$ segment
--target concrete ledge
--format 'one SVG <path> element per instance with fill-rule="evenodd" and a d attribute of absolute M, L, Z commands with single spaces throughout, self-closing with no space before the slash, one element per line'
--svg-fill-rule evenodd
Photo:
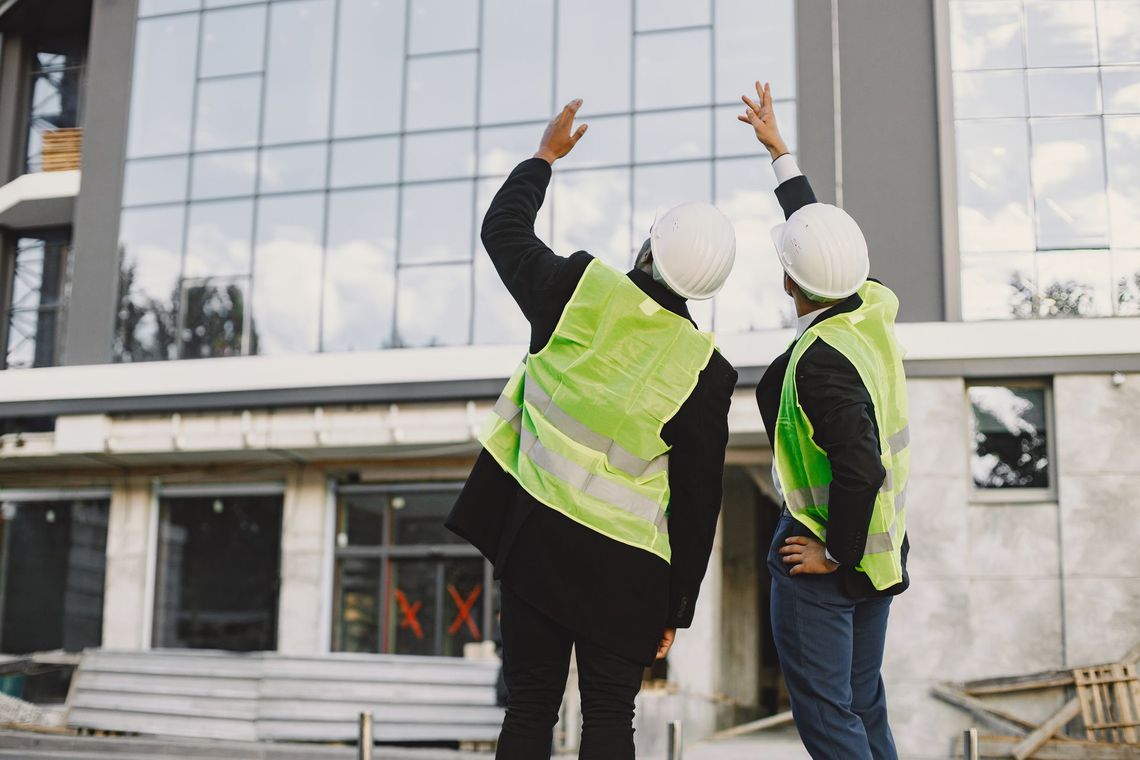
<path fill-rule="evenodd" d="M 0 187 L 0 226 L 16 229 L 26 229 L 42 227 L 68 225 L 72 223 L 76 198 L 79 191 L 81 174 L 79 170 L 25 174 Z"/>

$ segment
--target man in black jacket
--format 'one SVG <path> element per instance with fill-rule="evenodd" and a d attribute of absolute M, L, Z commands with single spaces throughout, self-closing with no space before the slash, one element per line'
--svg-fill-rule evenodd
<path fill-rule="evenodd" d="M 672 562 L 607 537 L 536 501 L 486 450 L 481 452 L 447 523 L 449 528 L 472 543 L 492 562 L 501 585 L 501 631 L 509 704 L 496 756 L 516 760 L 548 757 L 574 645 L 583 701 L 583 733 L 580 757 L 613 760 L 634 757 L 632 718 L 645 667 L 668 652 L 677 628 L 689 627 L 712 547 L 721 501 L 723 468 L 728 435 L 727 414 L 738 373 L 715 350 L 688 397 L 659 433 L 670 447 L 668 531 Z M 581 101 L 574 101 L 552 120 L 534 157 L 519 164 L 493 199 L 482 226 L 482 239 L 496 270 L 531 326 L 530 353 L 535 354 L 547 345 L 593 257 L 582 250 L 566 257 L 557 255 L 534 234 L 534 224 L 551 177 L 553 162 L 568 153 L 586 129 L 570 130 Z M 654 276 L 652 245 L 647 242 L 627 278 L 659 306 L 692 322 L 684 299 Z"/>
<path fill-rule="evenodd" d="M 814 758 L 894 760 L 897 756 L 887 718 L 885 692 L 880 674 L 890 601 L 910 585 L 906 571 L 907 539 L 902 537 L 900 583 L 879 591 L 858 567 L 863 559 L 875 500 L 885 480 L 879 431 L 880 417 L 864 382 L 848 357 L 822 339 L 812 342 L 794 369 L 799 404 L 812 425 L 812 440 L 827 456 L 833 478 L 827 489 L 826 545 L 784 506 L 767 562 L 773 580 L 772 613 L 774 634 L 799 733 Z M 758 104 L 743 96 L 747 111 L 738 118 L 751 126 L 771 155 L 779 184 L 775 192 L 787 219 L 817 201 L 811 187 L 788 151 L 777 126 L 769 86 L 757 84 Z M 811 326 L 862 307 L 859 293 L 837 299 L 820 298 L 786 272 L 783 285 L 796 304 L 797 342 Z M 767 368 L 755 394 L 773 449 L 786 373 L 796 346 L 796 342 Z M 842 263 L 829 262 L 828 275 L 843 276 Z M 855 278 L 866 280 L 866 261 Z M 783 495 L 774 467 L 774 483 Z"/>

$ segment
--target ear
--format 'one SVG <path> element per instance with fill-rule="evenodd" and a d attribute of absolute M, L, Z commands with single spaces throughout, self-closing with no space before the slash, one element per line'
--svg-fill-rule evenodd
<path fill-rule="evenodd" d="M 783 274 L 783 280 L 784 292 L 789 296 L 794 298 L 794 288 L 796 287 L 794 282 L 786 272 Z"/>

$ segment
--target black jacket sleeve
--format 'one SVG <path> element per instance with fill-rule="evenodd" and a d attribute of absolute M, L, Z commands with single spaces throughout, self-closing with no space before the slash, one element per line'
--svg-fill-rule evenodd
<path fill-rule="evenodd" d="M 800 403 L 813 427 L 813 441 L 829 455 L 833 478 L 830 485 L 827 536 L 827 550 L 845 568 L 854 568 L 862 558 L 875 500 L 886 474 L 880 458 L 879 437 L 873 402 L 855 367 L 845 356 L 822 340 L 816 340 L 804 354 L 796 368 L 796 379 Z"/>
<path fill-rule="evenodd" d="M 532 350 L 537 350 L 548 341 L 551 332 L 582 274 L 592 257 L 582 251 L 568 258 L 557 255 L 535 234 L 534 225 L 552 175 L 551 166 L 545 160 L 532 158 L 520 163 L 506 180 L 491 202 L 481 228 L 481 239 L 500 277 L 534 329 L 532 336 Z"/>
<path fill-rule="evenodd" d="M 806 176 L 801 174 L 782 183 L 776 188 L 775 193 L 787 220 L 794 212 L 806 205 L 818 202 Z"/>
<path fill-rule="evenodd" d="M 671 551 L 668 627 L 683 628 L 691 626 L 696 601 L 711 553 L 721 506 L 723 473 L 728 436 L 728 412 L 738 373 L 717 351 L 701 374 L 696 389 L 661 435 L 671 446 L 669 480 L 671 490 L 668 523 Z"/>

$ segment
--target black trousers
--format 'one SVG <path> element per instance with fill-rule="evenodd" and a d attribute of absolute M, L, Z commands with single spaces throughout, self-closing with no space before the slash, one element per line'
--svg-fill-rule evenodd
<path fill-rule="evenodd" d="M 633 733 L 634 700 L 640 689 L 645 666 L 586 641 L 576 640 L 570 632 L 502 586 L 500 625 L 503 643 L 503 671 L 508 691 L 507 712 L 498 742 L 496 756 L 497 760 L 548 760 L 551 755 L 553 728 L 557 721 L 568 674 L 572 647 L 576 647 L 583 722 L 579 760 L 632 760 L 635 756 Z"/>

